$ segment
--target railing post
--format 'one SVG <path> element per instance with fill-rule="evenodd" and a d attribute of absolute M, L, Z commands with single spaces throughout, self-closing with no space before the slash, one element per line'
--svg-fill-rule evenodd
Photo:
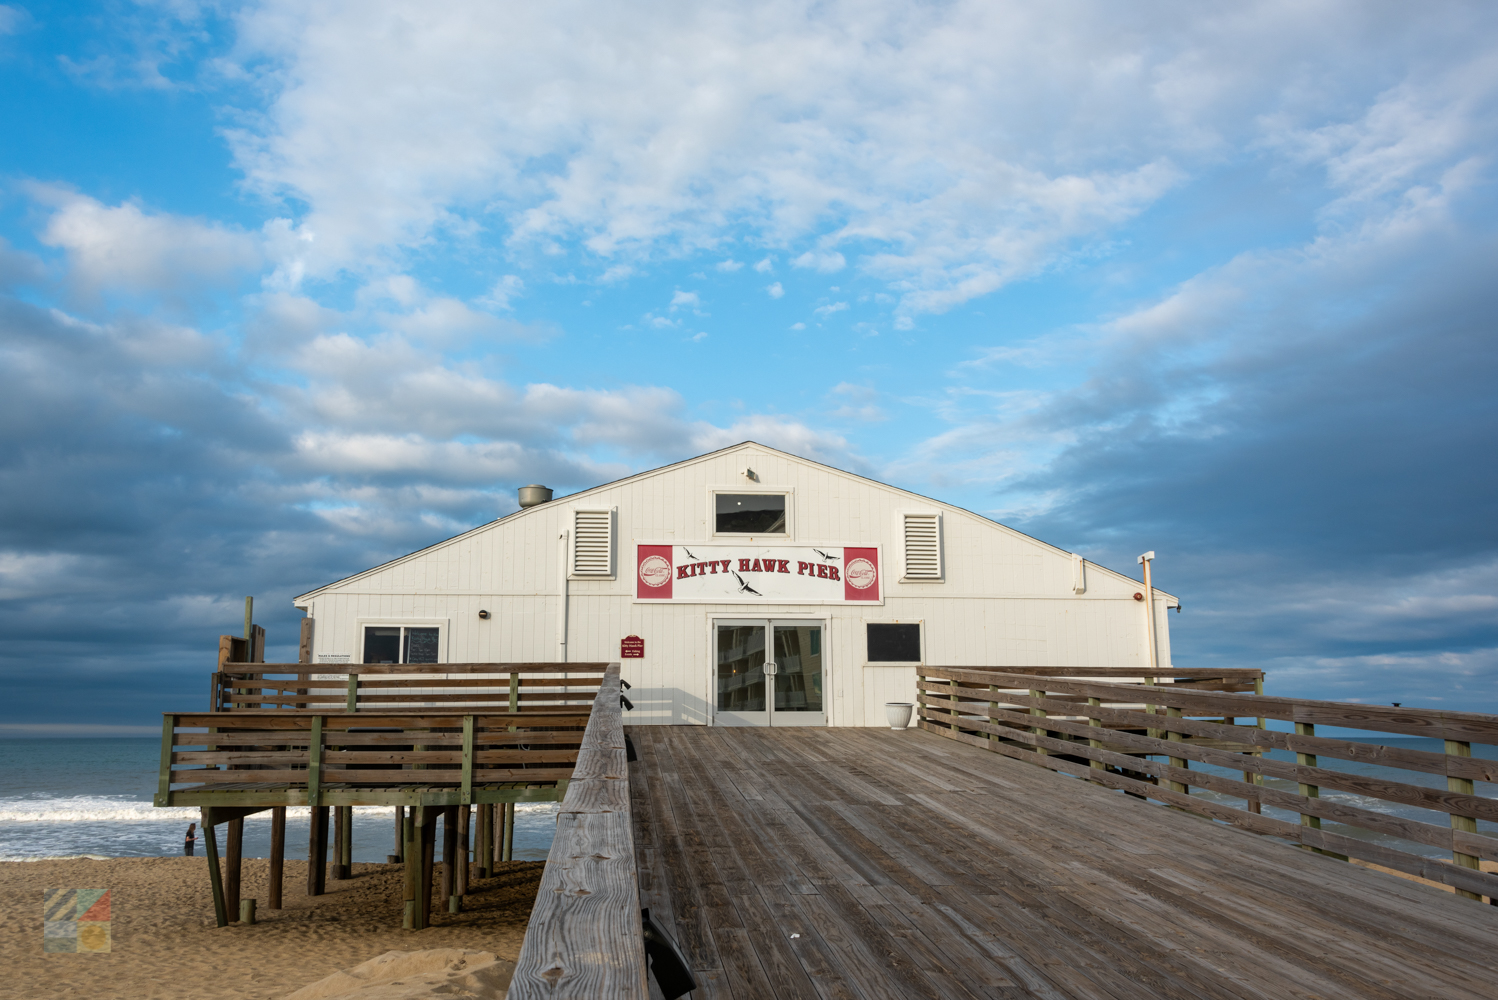
<path fill-rule="evenodd" d="M 1448 791 L 1470 795 L 1474 794 L 1474 782 L 1470 779 L 1447 775 Z M 1450 824 L 1453 831 L 1477 833 L 1477 823 L 1476 818 L 1451 814 Z M 1471 757 L 1471 742 L 1445 740 L 1445 752 L 1450 757 Z M 1453 850 L 1452 856 L 1455 865 L 1470 869 L 1481 870 L 1478 857 Z M 1459 888 L 1455 890 L 1460 897 L 1481 901 L 1482 895 Z"/>
<path fill-rule="evenodd" d="M 170 777 L 176 725 L 178 716 L 172 715 L 165 715 L 163 723 L 162 745 L 160 755 L 160 770 L 157 794 L 153 803 L 157 806 L 168 806 L 170 798 Z"/>
<path fill-rule="evenodd" d="M 1190 794 L 1190 786 L 1181 782 L 1167 781 L 1167 786 L 1171 790 L 1185 794 Z M 1189 762 L 1186 758 L 1169 757 L 1168 760 L 1171 766 L 1185 769 L 1189 768 Z M 1166 739 L 1171 742 L 1184 742 L 1184 734 L 1172 729 L 1167 731 Z M 1174 718 L 1182 718 L 1182 709 L 1167 707 L 1166 716 Z"/>
<path fill-rule="evenodd" d="M 1256 771 L 1243 771 L 1245 782 L 1258 786 L 1263 786 L 1263 775 Z M 1259 815 L 1262 810 L 1261 802 L 1256 799 L 1246 802 L 1248 811 Z M 1264 692 L 1264 683 L 1262 673 L 1254 682 L 1255 696 L 1262 696 Z M 1256 728 L 1262 731 L 1267 729 L 1265 716 L 1256 717 Z M 1262 751 L 1258 756 L 1262 757 Z"/>
<path fill-rule="evenodd" d="M 1029 713 L 1032 717 L 1047 718 L 1047 712 L 1043 709 L 1031 706 Z M 1038 689 L 1029 689 L 1030 698 L 1041 699 L 1046 697 L 1046 693 Z M 1041 727 L 1031 726 L 1030 730 L 1033 735 L 1044 736 L 1049 732 Z M 1037 754 L 1043 756 L 1048 755 L 1049 751 L 1037 745 L 1033 748 Z"/>
<path fill-rule="evenodd" d="M 995 733 L 989 733 L 987 738 L 991 741 L 996 742 L 1001 738 Z M 999 703 L 995 701 L 991 701 L 987 703 L 990 710 L 996 710 Z M 989 684 L 988 689 L 990 693 L 996 692 L 999 690 L 997 686 Z M 996 721 L 991 714 L 988 720 L 991 725 Z"/>
<path fill-rule="evenodd" d="M 1157 739 L 1161 738 L 1161 730 L 1147 727 L 1146 733 L 1150 738 Z M 1146 702 L 1144 705 L 1144 713 L 1152 715 L 1156 714 L 1156 705 Z M 1145 677 L 1145 685 L 1151 687 L 1156 686 L 1156 679 L 1153 677 Z"/>
<path fill-rule="evenodd" d="M 519 672 L 511 672 L 510 676 L 509 697 L 509 711 L 512 713 L 518 713 L 519 697 Z M 518 731 L 519 727 L 511 725 L 510 730 L 512 732 Z"/>
<path fill-rule="evenodd" d="M 475 718 L 468 714 L 463 721 L 462 770 L 460 804 L 466 808 L 472 803 L 472 793 L 474 762 Z M 467 849 L 465 845 L 465 858 Z"/>
<path fill-rule="evenodd" d="M 347 695 L 346 710 L 350 713 L 357 713 L 358 706 L 359 675 L 355 673 L 349 673 L 347 680 Z"/>
<path fill-rule="evenodd" d="M 1103 724 L 1099 718 L 1090 715 L 1088 721 L 1089 728 L 1102 728 Z M 1089 738 L 1088 743 L 1090 748 L 1099 750 L 1104 749 L 1102 741 L 1097 739 Z M 1100 760 L 1089 760 L 1090 767 L 1094 769 L 1106 770 L 1106 765 Z M 1101 707 L 1101 698 L 1089 697 L 1088 702 L 1089 707 L 1094 708 Z"/>
<path fill-rule="evenodd" d="M 308 761 L 307 796 L 309 808 L 314 810 L 319 807 L 323 748 L 323 728 L 324 716 L 312 716 L 309 740 Z"/>
<path fill-rule="evenodd" d="M 1296 757 L 1298 765 L 1313 767 L 1318 766 L 1318 755 L 1297 752 Z M 1319 798 L 1319 786 L 1301 783 L 1297 786 L 1301 795 L 1308 798 Z M 1300 825 L 1319 830 L 1321 826 L 1321 818 L 1301 813 L 1300 818 Z M 1295 722 L 1295 735 L 1315 736 L 1315 724 Z M 1347 857 L 1337 853 L 1318 848 L 1300 845 L 1304 848 L 1346 861 Z"/>

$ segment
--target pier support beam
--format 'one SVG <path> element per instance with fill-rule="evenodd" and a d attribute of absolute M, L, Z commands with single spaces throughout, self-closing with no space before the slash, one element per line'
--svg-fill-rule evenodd
<path fill-rule="evenodd" d="M 267 908 L 279 910 L 282 906 L 282 899 L 286 822 L 286 807 L 273 807 L 271 811 L 271 833 L 267 899 Z"/>
<path fill-rule="evenodd" d="M 329 807 L 317 806 L 310 809 L 307 885 L 307 893 L 310 897 L 324 894 L 326 887 L 326 872 L 328 852 L 328 818 Z"/>
<path fill-rule="evenodd" d="M 225 856 L 224 885 L 225 904 L 227 916 L 230 921 L 238 921 L 239 917 L 242 876 L 243 836 L 244 822 L 243 817 L 227 821 L 227 839 Z"/>
<path fill-rule="evenodd" d="M 457 831 L 458 839 L 458 851 L 456 878 L 453 893 L 460 898 L 467 895 L 470 877 L 470 840 L 472 809 L 469 805 L 459 806 Z"/>
<path fill-rule="evenodd" d="M 435 843 L 437 811 L 436 807 L 425 807 L 421 809 L 424 821 L 420 827 L 420 862 L 421 884 L 418 897 L 421 913 L 421 929 L 430 926 L 433 888 Z"/>
<path fill-rule="evenodd" d="M 406 806 L 395 806 L 394 842 L 392 856 L 397 864 L 405 861 L 405 824 Z"/>
<path fill-rule="evenodd" d="M 228 923 L 222 878 L 220 872 L 216 833 L 211 821 L 210 808 L 205 806 L 201 810 L 201 827 L 203 832 L 216 918 L 216 926 L 225 927 Z"/>
<path fill-rule="evenodd" d="M 420 878 L 419 847 L 419 834 L 416 827 L 416 816 L 420 807 L 414 807 L 403 817 L 400 852 L 404 865 L 403 904 L 403 928 L 409 930 L 421 929 L 419 924 L 420 908 L 417 902 Z"/>
<path fill-rule="evenodd" d="M 503 804 L 504 818 L 504 826 L 502 860 L 507 862 L 513 860 L 513 849 L 514 827 L 516 804 L 512 802 Z"/>
<path fill-rule="evenodd" d="M 458 850 L 457 821 L 459 806 L 447 806 L 442 809 L 443 815 L 442 872 L 438 897 L 442 905 L 450 912 L 456 912 L 456 897 Z"/>
<path fill-rule="evenodd" d="M 491 878 L 494 870 L 494 805 L 490 803 L 482 803 L 477 806 L 477 817 L 478 829 L 475 840 L 475 852 L 480 878 Z"/>
<path fill-rule="evenodd" d="M 332 878 L 336 880 L 345 880 L 351 878 L 352 830 L 352 806 L 347 806 L 334 807 L 334 830 L 332 864 Z"/>

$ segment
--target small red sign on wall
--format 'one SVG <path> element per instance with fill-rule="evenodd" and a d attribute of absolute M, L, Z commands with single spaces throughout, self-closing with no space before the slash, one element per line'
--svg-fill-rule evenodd
<path fill-rule="evenodd" d="M 643 658 L 645 654 L 645 645 L 643 639 L 636 635 L 630 635 L 621 640 L 621 658 Z"/>

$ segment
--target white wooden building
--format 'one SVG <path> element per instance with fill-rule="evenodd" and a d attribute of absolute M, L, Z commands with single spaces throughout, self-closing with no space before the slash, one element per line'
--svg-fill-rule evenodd
<path fill-rule="evenodd" d="M 633 704 L 630 723 L 884 726 L 886 701 L 914 701 L 916 666 L 1150 666 L 1144 588 L 1138 581 L 971 512 L 751 442 L 745 443 L 521 510 L 443 542 L 302 595 L 294 603 L 313 619 L 313 662 L 537 662 L 622 660 Z M 1171 667 L 1167 611 L 1178 599 L 1154 590 L 1156 663 Z"/>

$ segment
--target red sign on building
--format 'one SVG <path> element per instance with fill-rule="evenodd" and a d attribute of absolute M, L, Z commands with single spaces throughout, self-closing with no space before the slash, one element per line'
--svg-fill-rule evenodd
<path fill-rule="evenodd" d="M 621 658 L 643 658 L 645 654 L 645 645 L 643 639 L 636 635 L 630 635 L 621 640 Z"/>

